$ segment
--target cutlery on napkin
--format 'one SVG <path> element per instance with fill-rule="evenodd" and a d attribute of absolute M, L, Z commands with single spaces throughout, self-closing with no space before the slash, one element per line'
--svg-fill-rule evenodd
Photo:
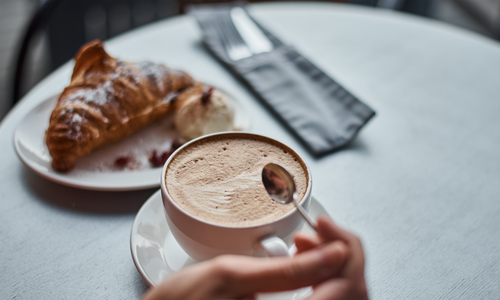
<path fill-rule="evenodd" d="M 283 44 L 280 40 L 270 33 L 252 18 L 241 3 L 193 5 L 188 10 L 197 20 L 201 28 L 205 45 L 213 54 L 218 59 L 249 87 L 252 91 L 301 142 L 314 156 L 320 156 L 336 150 L 346 145 L 354 139 L 361 128 L 374 116 L 375 112 L 307 59 L 291 46 Z"/>

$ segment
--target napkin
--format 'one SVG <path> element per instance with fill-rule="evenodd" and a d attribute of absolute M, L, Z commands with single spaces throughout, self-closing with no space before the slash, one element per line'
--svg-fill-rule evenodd
<path fill-rule="evenodd" d="M 268 52 L 259 53 L 239 60 L 232 60 L 226 51 L 224 44 L 224 38 L 218 22 L 221 18 L 229 18 L 231 9 L 236 6 L 244 7 L 244 3 L 191 5 L 187 11 L 195 17 L 202 31 L 204 45 L 213 55 L 250 89 L 291 133 L 315 156 L 321 156 L 336 150 L 346 145 L 354 139 L 362 127 L 375 115 L 374 111 L 301 54 L 292 46 L 286 45 L 252 18 L 252 19 L 273 44 L 273 49 Z"/>

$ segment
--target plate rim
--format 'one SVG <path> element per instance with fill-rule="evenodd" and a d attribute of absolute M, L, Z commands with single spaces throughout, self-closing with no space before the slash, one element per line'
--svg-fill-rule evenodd
<path fill-rule="evenodd" d="M 133 261 L 136 268 L 145 282 L 147 283 L 150 288 L 155 286 L 140 264 L 137 256 L 137 252 L 134 249 L 134 245 L 137 243 L 134 243 L 135 239 L 134 234 L 138 225 L 138 217 L 143 211 L 147 209 L 150 201 L 152 202 L 156 197 L 161 197 L 161 189 L 159 189 L 148 198 L 141 207 L 135 216 L 130 235 L 130 240 L 129 245 Z"/>
<path fill-rule="evenodd" d="M 50 101 L 56 101 L 61 93 L 57 93 L 44 99 L 25 113 L 17 124 L 14 132 L 13 141 L 16 154 L 23 163 L 29 169 L 40 176 L 50 181 L 67 186 L 86 190 L 103 191 L 130 191 L 150 189 L 161 186 L 161 167 L 143 170 L 132 171 L 135 172 L 142 172 L 141 176 L 147 176 L 152 177 L 156 175 L 159 180 L 149 183 L 131 181 L 126 183 L 100 184 L 96 181 L 90 182 L 80 181 L 76 178 L 66 177 L 64 175 L 45 170 L 44 167 L 25 156 L 20 144 L 21 140 L 19 131 L 26 118 L 36 110 Z M 246 105 L 224 89 L 210 83 L 204 81 L 205 84 L 213 86 L 231 97 L 235 103 L 234 107 L 239 107 L 244 116 L 247 127 L 240 132 L 247 132 L 252 123 L 252 117 L 247 105 Z M 236 110 L 235 114 L 239 113 Z"/>

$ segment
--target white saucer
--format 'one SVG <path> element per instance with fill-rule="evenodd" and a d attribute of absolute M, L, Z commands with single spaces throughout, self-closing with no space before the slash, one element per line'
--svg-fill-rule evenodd
<path fill-rule="evenodd" d="M 135 264 L 139 272 L 149 286 L 156 286 L 165 278 L 186 267 L 196 262 L 185 253 L 172 235 L 170 231 L 167 223 L 161 196 L 161 190 L 159 190 L 148 199 L 143 205 L 137 214 L 132 229 L 130 242 L 132 257 Z M 310 289 L 302 289 L 295 291 L 259 295 L 259 299 L 274 300 L 283 300 L 300 299 L 306 296 L 310 293 Z M 327 214 L 323 206 L 313 197 L 309 211 L 311 217 L 316 218 L 322 214 Z M 314 232 L 306 225 L 303 230 L 307 232 Z M 295 247 L 292 246 L 291 253 L 295 252 Z"/>
<path fill-rule="evenodd" d="M 57 102 L 58 95 L 44 101 L 33 109 L 21 120 L 16 129 L 14 137 L 14 144 L 18 155 L 25 165 L 41 176 L 58 183 L 74 187 L 93 190 L 122 191 L 144 189 L 160 186 L 161 168 L 152 168 L 149 164 L 148 158 L 154 149 L 161 153 L 169 149 L 173 141 L 178 137 L 173 125 L 173 117 L 168 117 L 137 132 L 121 141 L 97 150 L 78 160 L 75 169 L 67 173 L 59 173 L 52 169 L 51 164 L 52 160 L 45 143 L 45 131 L 48 127 L 50 116 Z M 233 97 L 235 110 L 235 127 L 242 131 L 247 131 L 250 125 L 250 119 L 247 111 L 241 103 Z M 134 169 L 119 169 L 114 164 L 117 159 L 123 156 L 133 158 L 135 163 Z"/>

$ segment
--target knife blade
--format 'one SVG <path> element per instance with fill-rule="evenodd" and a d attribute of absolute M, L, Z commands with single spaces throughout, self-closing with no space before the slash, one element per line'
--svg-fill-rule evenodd
<path fill-rule="evenodd" d="M 233 7 L 230 12 L 231 19 L 241 37 L 248 47 L 253 54 L 257 54 L 265 52 L 270 52 L 274 48 L 273 44 L 269 39 L 255 23 L 249 16 L 243 8 L 239 7 Z"/>

